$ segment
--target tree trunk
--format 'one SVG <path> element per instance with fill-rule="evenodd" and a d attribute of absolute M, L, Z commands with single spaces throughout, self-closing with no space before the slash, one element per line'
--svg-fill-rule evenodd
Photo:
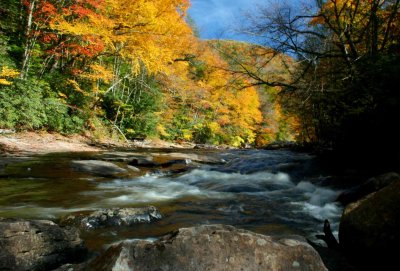
<path fill-rule="evenodd" d="M 32 31 L 33 15 L 35 7 L 36 1 L 37 0 L 32 0 L 29 5 L 28 12 L 27 25 L 26 23 L 25 36 L 26 40 L 24 52 L 23 57 L 22 66 L 20 76 L 21 79 L 25 79 L 27 78 L 27 74 L 29 70 L 29 64 L 32 51 L 34 43 L 31 36 Z"/>

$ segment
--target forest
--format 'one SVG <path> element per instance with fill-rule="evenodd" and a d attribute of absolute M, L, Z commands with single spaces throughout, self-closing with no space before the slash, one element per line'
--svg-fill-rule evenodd
<path fill-rule="evenodd" d="M 293 141 L 320 146 L 326 149 L 352 149 L 357 152 L 368 150 L 383 154 L 388 147 L 397 158 L 399 148 L 397 127 L 399 112 L 398 84 L 399 78 L 400 29 L 399 1 L 353 0 L 311 1 L 311 5 L 298 12 L 285 4 L 261 8 L 252 16 L 245 17 L 248 26 L 246 32 L 258 37 L 258 45 L 232 41 L 205 41 L 198 38 L 196 27 L 186 14 L 191 2 L 187 0 L 150 1 L 82 0 L 55 1 L 51 0 L 3 0 L 0 6 L 0 127 L 19 130 L 44 130 L 68 134 L 89 132 L 95 137 L 121 136 L 131 140 L 152 137 L 168 140 L 239 146 L 262 146 L 275 141 Z"/>
<path fill-rule="evenodd" d="M 195 28 L 190 25 L 186 16 L 189 1 L 107 1 L 103 0 L 75 1 L 7 1 L 1 3 L 0 84 L 0 127 L 21 130 L 45 130 L 63 133 L 81 133 L 88 130 L 96 137 L 122 136 L 128 139 L 157 137 L 168 140 L 215 144 L 226 144 L 239 147 L 245 145 L 262 145 L 275 140 L 293 140 L 298 126 L 296 118 L 284 114 L 277 99 L 278 90 L 274 88 L 253 87 L 245 76 L 231 72 L 230 57 L 221 51 L 234 51 L 240 59 L 254 60 L 250 54 L 252 45 L 230 42 L 202 41 L 196 37 Z"/>

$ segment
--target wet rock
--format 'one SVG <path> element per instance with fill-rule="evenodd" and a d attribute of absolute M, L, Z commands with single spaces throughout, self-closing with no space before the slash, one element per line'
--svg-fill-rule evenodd
<path fill-rule="evenodd" d="M 158 210 L 158 209 L 152 206 L 147 207 L 139 208 L 120 208 L 104 209 L 89 213 L 81 213 L 70 215 L 62 219 L 61 222 L 62 225 L 73 225 L 78 227 L 84 230 L 91 230 L 99 228 L 107 227 L 124 226 L 130 226 L 135 224 L 144 223 L 150 223 L 158 220 L 162 218 L 162 216 Z"/>
<path fill-rule="evenodd" d="M 86 269 L 87 263 L 83 263 L 81 264 L 66 264 L 59 267 L 51 271 L 87 271 L 87 267 Z"/>
<path fill-rule="evenodd" d="M 358 200 L 371 193 L 378 191 L 396 181 L 400 181 L 400 175 L 394 172 L 390 172 L 370 179 L 364 183 L 354 188 L 344 192 L 339 195 L 337 200 L 344 205 L 354 202 Z"/>
<path fill-rule="evenodd" d="M 122 162 L 129 163 L 132 161 L 137 159 L 145 161 L 153 161 L 153 157 L 150 156 L 145 154 L 140 153 L 124 152 L 109 152 L 103 154 L 106 155 L 101 157 L 100 156 L 101 160 L 112 162 Z"/>
<path fill-rule="evenodd" d="M 50 270 L 59 266 L 65 263 L 73 263 L 82 259 L 86 254 L 86 250 L 77 230 L 73 228 L 67 227 L 63 228 L 50 221 L 44 220 L 34 220 L 8 219 L 0 218 L 0 270 Z"/>
<path fill-rule="evenodd" d="M 264 147 L 264 149 L 268 150 L 272 150 L 289 149 L 293 149 L 297 146 L 295 142 L 289 141 L 276 141 L 272 143 L 271 143 Z"/>
<path fill-rule="evenodd" d="M 129 164 L 129 165 L 133 166 L 148 167 L 156 167 L 160 166 L 160 164 L 154 161 L 153 162 L 153 157 L 149 156 L 151 157 L 135 157 L 130 159 Z"/>
<path fill-rule="evenodd" d="M 221 164 L 226 162 L 212 155 L 208 155 L 203 153 L 189 152 L 191 153 L 183 152 L 170 152 L 166 153 L 160 152 L 147 153 L 139 152 L 109 152 L 102 155 L 106 155 L 100 159 L 112 162 L 124 162 L 134 166 L 151 167 L 158 167 L 164 165 L 172 164 L 171 161 L 176 161 L 173 164 L 188 164 L 195 162 L 199 163 L 214 164 Z"/>
<path fill-rule="evenodd" d="M 129 165 L 128 164 L 127 168 L 132 171 L 135 172 L 140 172 L 140 169 L 136 167 Z"/>
<path fill-rule="evenodd" d="M 171 159 L 163 161 L 154 161 L 152 157 L 148 158 L 136 158 L 132 159 L 129 163 L 129 165 L 133 166 L 148 167 L 164 167 L 162 168 L 170 167 L 176 165 L 186 165 L 191 163 L 191 160 L 187 159 Z"/>
<path fill-rule="evenodd" d="M 304 271 L 327 270 L 317 252 L 301 237 L 270 237 L 235 228 L 231 226 L 215 225 L 206 225 L 197 227 L 181 229 L 174 233 L 165 236 L 155 242 L 143 241 L 126 241 L 110 247 L 105 253 L 91 263 L 90 270 L 131 270 L 152 271 L 183 270 L 187 271 L 210 270 L 216 271 L 223 270 L 269 270 L 273 271 L 282 270 L 289 271 L 300 270 Z"/>
<path fill-rule="evenodd" d="M 77 171 L 85 172 L 105 177 L 114 177 L 122 174 L 126 174 L 127 170 L 120 167 L 110 162 L 95 160 L 83 160 L 79 161 L 72 161 L 71 164 L 72 168 Z"/>
<path fill-rule="evenodd" d="M 194 149 L 204 149 L 213 150 L 217 150 L 220 148 L 216 145 L 204 144 L 196 144 L 194 147 Z"/>
<path fill-rule="evenodd" d="M 168 157 L 169 159 L 176 160 L 184 160 L 187 164 L 192 162 L 196 162 L 204 164 L 222 164 L 226 163 L 226 161 L 222 159 L 208 155 L 193 153 L 181 153 L 175 152 L 177 153 L 159 154 L 162 157 Z"/>
<path fill-rule="evenodd" d="M 400 182 L 396 181 L 377 192 L 373 193 L 354 203 L 348 205 L 345 209 L 340 222 L 339 237 L 341 247 L 348 257 L 364 270 L 392 270 L 391 266 L 398 266 L 398 246 L 400 242 Z"/>

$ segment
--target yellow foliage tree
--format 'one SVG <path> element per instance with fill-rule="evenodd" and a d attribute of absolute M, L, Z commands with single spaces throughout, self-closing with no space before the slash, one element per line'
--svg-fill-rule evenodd
<path fill-rule="evenodd" d="M 64 33 L 80 36 L 93 36 L 100 37 L 106 44 L 106 53 L 123 59 L 130 62 L 134 73 L 139 73 L 143 64 L 150 73 L 164 72 L 168 73 L 173 62 L 182 55 L 182 50 L 188 48 L 192 30 L 185 21 L 184 17 L 189 4 L 187 0 L 137 0 L 133 1 L 129 0 L 101 0 L 97 6 L 96 12 L 88 14 L 84 17 L 80 18 L 72 18 L 67 10 L 53 23 L 53 27 Z"/>
<path fill-rule="evenodd" d="M 169 94 L 170 99 L 168 100 L 169 108 L 163 116 L 165 123 L 176 128 L 176 117 L 180 118 L 179 125 L 185 126 L 192 126 L 192 139 L 199 141 L 207 141 L 211 143 L 225 143 L 237 146 L 247 143 L 253 143 L 255 138 L 258 126 L 262 120 L 258 93 L 255 88 L 241 89 L 242 85 L 246 84 L 242 78 L 237 78 L 229 72 L 229 64 L 216 52 L 209 46 L 208 42 L 197 41 L 192 48 L 187 66 L 181 70 L 175 72 L 174 77 L 169 76 L 163 80 L 164 86 Z M 187 140 L 191 137 L 186 133 L 181 133 L 181 138 Z"/>
<path fill-rule="evenodd" d="M 0 85 L 11 85 L 12 83 L 10 80 L 10 79 L 18 77 L 20 73 L 16 70 L 10 68 L 6 66 L 3 66 L 0 73 Z"/>

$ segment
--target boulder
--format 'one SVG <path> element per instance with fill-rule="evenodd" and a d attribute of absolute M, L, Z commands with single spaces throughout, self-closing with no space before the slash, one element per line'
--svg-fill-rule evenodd
<path fill-rule="evenodd" d="M 210 270 L 217 271 L 228 270 L 232 271 L 239 270 L 265 270 L 276 271 L 280 270 L 291 271 L 317 271 L 327 270 L 318 254 L 307 242 L 304 238 L 296 236 L 284 237 L 273 237 L 257 234 L 249 231 L 237 229 L 231 226 L 217 225 L 204 225 L 191 228 L 184 228 L 165 236 L 154 242 L 144 241 L 127 241 L 112 246 L 90 264 L 90 270 L 121 270 L 162 271 L 183 270 L 187 271 Z"/>
<path fill-rule="evenodd" d="M 94 160 L 81 160 L 79 161 L 73 161 L 72 160 L 71 165 L 74 170 L 89 173 L 95 175 L 106 177 L 114 177 L 118 176 L 122 174 L 126 174 L 127 170 L 118 166 L 113 163 L 104 161 Z"/>
<path fill-rule="evenodd" d="M 63 228 L 50 221 L 44 220 L 34 220 L 8 219 L 0 218 L 0 270 L 50 270 L 59 266 L 65 263 L 73 263 L 83 259 L 86 254 L 86 250 L 77 230 L 73 228 L 67 227 Z"/>
<path fill-rule="evenodd" d="M 71 225 L 76 226 L 84 230 L 91 230 L 105 227 L 126 226 L 130 226 L 135 224 L 144 223 L 149 223 L 161 219 L 162 216 L 158 210 L 158 209 L 152 206 L 147 207 L 139 208 L 120 208 L 104 209 L 88 213 L 83 212 L 75 214 L 70 215 L 62 219 L 60 223 L 63 225 Z"/>
<path fill-rule="evenodd" d="M 377 192 L 373 193 L 354 203 L 348 205 L 345 209 L 340 222 L 339 233 L 340 246 L 348 257 L 365 270 L 392 270 L 389 266 L 396 266 L 398 254 L 398 245 L 400 241 L 400 182 L 396 181 Z"/>
<path fill-rule="evenodd" d="M 394 172 L 383 174 L 379 176 L 371 178 L 362 184 L 344 192 L 339 195 L 337 201 L 341 202 L 344 205 L 354 202 L 358 200 L 371 193 L 378 191 L 396 181 L 400 181 L 400 175 Z"/>

